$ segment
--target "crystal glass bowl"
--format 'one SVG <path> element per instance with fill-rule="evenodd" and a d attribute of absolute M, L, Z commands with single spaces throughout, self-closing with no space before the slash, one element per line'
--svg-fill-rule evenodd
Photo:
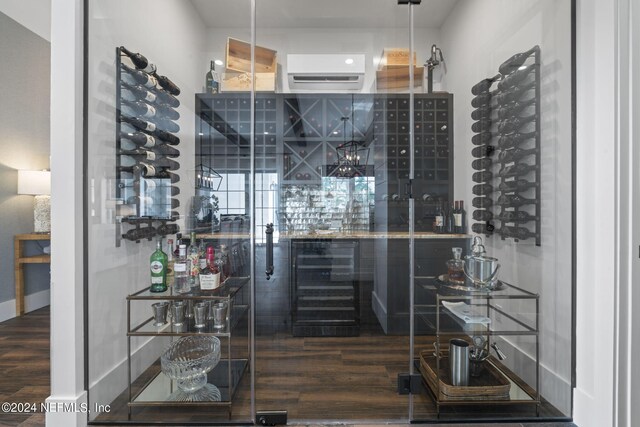
<path fill-rule="evenodd" d="M 168 399 L 172 401 L 221 401 L 220 391 L 216 386 L 207 383 L 207 373 L 217 365 L 220 359 L 220 341 L 217 337 L 209 336 L 190 336 L 181 338 L 173 342 L 161 357 L 161 367 L 164 374 L 171 379 L 177 381 L 178 389 Z"/>

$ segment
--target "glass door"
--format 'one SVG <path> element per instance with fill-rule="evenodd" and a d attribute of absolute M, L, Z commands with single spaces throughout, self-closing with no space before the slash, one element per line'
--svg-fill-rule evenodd
<path fill-rule="evenodd" d="M 290 420 L 361 421 L 408 420 L 409 396 L 397 394 L 398 373 L 409 371 L 410 318 L 409 289 L 409 187 L 411 168 L 411 115 L 410 30 L 409 6 L 392 1 L 333 1 L 266 0 L 256 2 L 254 84 L 256 105 L 254 134 L 256 243 L 255 248 L 255 371 L 256 421 Z M 422 63 L 429 50 L 424 44 L 414 60 L 414 84 L 421 92 L 424 80 Z M 435 33 L 425 29 L 419 37 L 437 42 Z M 269 224 L 273 223 L 273 246 L 265 235 Z"/>

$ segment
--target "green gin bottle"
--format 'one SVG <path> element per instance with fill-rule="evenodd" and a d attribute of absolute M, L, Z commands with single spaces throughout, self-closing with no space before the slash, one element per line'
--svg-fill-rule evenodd
<path fill-rule="evenodd" d="M 150 260 L 151 283 L 150 292 L 163 292 L 167 290 L 167 271 L 168 257 L 162 250 L 161 240 L 159 239 L 157 243 L 156 251 L 151 255 Z"/>

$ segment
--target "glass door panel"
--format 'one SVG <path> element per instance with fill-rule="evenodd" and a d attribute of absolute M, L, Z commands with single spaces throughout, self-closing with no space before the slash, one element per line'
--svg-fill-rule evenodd
<path fill-rule="evenodd" d="M 409 7 L 392 1 L 333 1 L 266 0 L 256 2 L 255 61 L 254 86 L 256 90 L 255 130 L 256 264 L 260 272 L 268 259 L 273 259 L 273 275 L 268 279 L 261 273 L 256 276 L 256 400 L 257 420 L 267 411 L 286 411 L 289 420 L 408 420 L 408 397 L 397 393 L 397 374 L 409 371 L 409 207 L 406 191 L 410 169 Z M 274 222 L 272 258 L 270 246 L 260 241 L 263 225 Z M 416 86 L 422 87 L 422 62 L 429 49 L 425 47 L 416 57 Z M 260 109 L 259 99 L 275 99 L 275 113 Z M 420 34 L 436 42 L 434 34 L 427 31 Z"/>

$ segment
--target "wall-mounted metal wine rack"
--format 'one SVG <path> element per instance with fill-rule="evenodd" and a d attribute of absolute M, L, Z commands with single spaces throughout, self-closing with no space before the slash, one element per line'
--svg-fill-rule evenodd
<path fill-rule="evenodd" d="M 503 239 L 511 238 L 516 241 L 533 239 L 537 246 L 541 246 L 541 190 L 540 175 L 541 143 L 540 103 L 541 99 L 540 74 L 540 47 L 536 46 L 528 51 L 515 55 L 500 66 L 500 73 L 493 77 L 485 79 L 474 86 L 472 92 L 475 96 L 471 104 L 475 109 L 471 117 L 476 121 L 473 125 L 473 167 L 475 172 L 472 178 L 474 182 L 472 205 L 475 209 L 472 216 L 474 223 L 471 229 L 476 233 L 489 236 L 496 234 Z M 491 86 L 497 86 L 493 91 Z"/>
<path fill-rule="evenodd" d="M 179 195 L 179 188 L 173 185 L 179 178 L 176 172 L 180 165 L 174 160 L 165 158 L 157 151 L 163 151 L 156 148 L 167 143 L 160 138 L 170 136 L 173 141 L 172 145 L 178 145 L 180 139 L 173 134 L 179 131 L 179 126 L 167 116 L 180 117 L 176 109 L 180 102 L 157 84 L 155 87 L 143 86 L 138 89 L 130 86 L 126 89 L 129 96 L 139 94 L 133 101 L 143 103 L 152 107 L 156 114 L 152 117 L 142 116 L 126 110 L 123 89 L 126 84 L 123 80 L 123 74 L 128 72 L 132 76 L 130 69 L 148 76 L 153 75 L 137 68 L 120 47 L 116 49 L 116 222 L 116 247 L 119 247 L 123 239 L 138 242 L 145 239 L 151 240 L 156 236 L 165 236 L 180 231 L 176 223 L 179 214 L 173 210 L 179 206 L 178 200 L 171 197 Z M 135 133 L 139 133 L 152 141 L 145 145 L 138 146 L 125 136 Z M 137 154 L 133 157 L 125 151 L 138 149 L 146 151 L 146 155 Z M 179 151 L 173 147 L 163 149 L 172 153 L 169 157 L 179 157 Z M 140 120 L 139 124 L 148 124 L 148 127 L 138 126 L 126 122 L 130 118 Z M 170 96 L 174 99 L 173 106 L 162 103 L 161 96 L 165 99 Z M 143 173 L 145 167 L 147 171 L 156 171 L 148 174 Z M 144 96 L 145 92 L 153 95 Z M 125 165 L 125 159 L 130 161 Z M 141 161 L 140 156 L 146 157 Z"/>

